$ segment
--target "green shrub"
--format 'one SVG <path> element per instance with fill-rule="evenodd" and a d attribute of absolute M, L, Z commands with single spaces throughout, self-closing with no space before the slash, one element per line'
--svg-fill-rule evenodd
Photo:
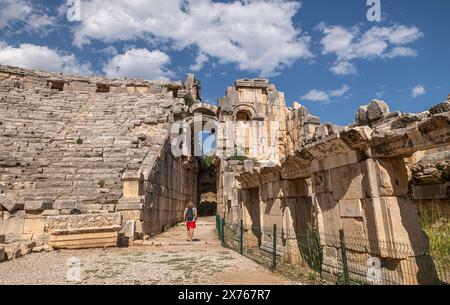
<path fill-rule="evenodd" d="M 200 163 L 203 168 L 208 168 L 214 166 L 215 154 L 211 154 L 213 155 L 207 155 L 203 156 L 200 160 Z"/>
<path fill-rule="evenodd" d="M 80 145 L 83 144 L 83 140 L 80 138 L 79 137 L 76 141 L 76 144 Z"/>
<path fill-rule="evenodd" d="M 186 106 L 191 107 L 194 103 L 195 102 L 191 94 L 186 94 L 188 95 L 185 95 L 183 99 L 184 99 L 185 106 L 186 105 L 188 105 Z"/>

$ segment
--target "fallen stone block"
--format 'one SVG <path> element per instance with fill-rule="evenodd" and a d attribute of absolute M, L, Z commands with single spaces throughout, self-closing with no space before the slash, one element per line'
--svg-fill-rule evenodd
<path fill-rule="evenodd" d="M 119 213 L 112 213 L 108 214 L 84 214 L 76 215 L 48 216 L 45 231 L 50 233 L 49 241 L 49 245 L 56 249 L 60 248 L 77 249 L 84 248 L 117 246 L 118 234 L 122 227 L 122 215 Z"/>
<path fill-rule="evenodd" d="M 118 232 L 116 231 L 114 232 L 85 233 L 72 234 L 60 235 L 51 235 L 49 241 L 50 246 L 55 249 L 74 249 L 95 248 L 116 247 L 118 239 Z"/>
<path fill-rule="evenodd" d="M 21 252 L 20 245 L 17 243 L 13 243 L 11 244 L 6 244 L 4 248 L 5 252 L 5 259 L 7 260 L 11 260 L 17 258 L 18 258 L 21 256 Z"/>
<path fill-rule="evenodd" d="M 31 253 L 33 249 L 36 245 L 36 242 L 34 241 L 22 241 L 18 244 L 20 244 L 19 249 L 20 247 L 21 255 L 22 256 L 23 256 Z"/>
<path fill-rule="evenodd" d="M 45 244 L 44 245 L 35 247 L 33 248 L 32 252 L 38 253 L 43 252 L 49 252 L 54 251 L 54 248 L 49 245 Z"/>
<path fill-rule="evenodd" d="M 17 198 L 7 197 L 7 196 L 3 194 L 1 195 L 0 196 L 0 205 L 4 208 L 9 212 L 13 212 L 18 210 L 22 210 L 24 207 L 24 203 L 19 201 L 19 199 Z"/>

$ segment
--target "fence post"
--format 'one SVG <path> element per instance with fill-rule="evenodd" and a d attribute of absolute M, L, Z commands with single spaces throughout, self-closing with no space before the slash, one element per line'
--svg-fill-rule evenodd
<path fill-rule="evenodd" d="M 273 226 L 273 250 L 272 263 L 272 267 L 275 271 L 276 267 L 276 245 L 277 227 L 275 223 Z"/>
<path fill-rule="evenodd" d="M 222 218 L 221 225 L 221 237 L 222 245 L 226 244 L 225 243 L 225 236 L 224 232 L 225 224 L 225 218 Z"/>
<path fill-rule="evenodd" d="M 342 228 L 339 232 L 340 242 L 342 259 L 344 278 L 344 283 L 345 285 L 349 285 L 350 284 L 349 275 L 348 265 L 347 261 L 347 257 L 345 241 L 345 237 L 343 229 Z"/>
<path fill-rule="evenodd" d="M 216 217 L 216 231 L 218 235 L 219 240 L 221 236 L 220 229 L 220 218 L 217 214 Z"/>
<path fill-rule="evenodd" d="M 240 254 L 243 255 L 243 221 L 241 218 L 240 223 Z"/>

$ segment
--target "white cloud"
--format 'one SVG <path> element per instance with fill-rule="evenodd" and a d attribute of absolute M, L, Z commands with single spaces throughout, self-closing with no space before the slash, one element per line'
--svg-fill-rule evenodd
<path fill-rule="evenodd" d="M 190 66 L 190 70 L 195 71 L 200 71 L 203 67 L 205 63 L 209 60 L 209 57 L 206 55 L 200 52 L 196 58 L 196 60 L 195 64 Z"/>
<path fill-rule="evenodd" d="M 130 41 L 137 39 L 145 39 L 152 44 L 159 43 L 169 45 L 172 49 L 179 50 L 189 47 L 197 47 L 204 56 L 218 59 L 220 63 L 236 63 L 241 70 L 249 70 L 258 72 L 264 76 L 272 75 L 301 58 L 309 58 L 313 56 L 309 50 L 310 37 L 302 34 L 300 29 L 294 26 L 293 17 L 302 6 L 299 1 L 268 0 L 237 0 L 231 3 L 217 2 L 210 0 L 152 0 L 151 6 L 146 0 L 93 0 L 82 2 L 82 22 L 75 30 L 74 43 L 80 47 L 94 40 L 100 40 L 105 42 Z"/>
<path fill-rule="evenodd" d="M 411 95 L 413 98 L 417 98 L 418 97 L 426 94 L 426 90 L 425 87 L 421 85 L 416 85 L 411 91 Z"/>
<path fill-rule="evenodd" d="M 335 90 L 331 91 L 330 91 L 329 95 L 332 97 L 340 97 L 344 95 L 350 90 L 350 87 L 348 85 L 344 84 L 343 84 L 340 89 Z"/>
<path fill-rule="evenodd" d="M 417 52 L 414 49 L 406 47 L 394 47 L 390 52 L 385 54 L 383 57 L 390 59 L 392 58 L 399 57 L 415 57 L 417 56 Z"/>
<path fill-rule="evenodd" d="M 35 6 L 28 0 L 0 0 L 0 29 L 10 27 L 17 22 L 21 22 L 26 25 L 21 29 L 32 32 L 36 32 L 44 29 L 55 24 L 56 22 L 56 17 L 50 16 L 45 13 L 44 10 Z"/>
<path fill-rule="evenodd" d="M 175 74 L 166 67 L 170 62 L 170 57 L 165 53 L 158 50 L 152 51 L 145 49 L 128 49 L 125 53 L 114 56 L 104 67 L 103 72 L 109 77 L 117 77 L 140 78 L 151 80 L 167 80 Z"/>
<path fill-rule="evenodd" d="M 301 98 L 305 100 L 316 102 L 329 102 L 331 98 L 342 97 L 351 89 L 348 85 L 344 84 L 338 89 L 329 91 L 314 89 L 310 91 L 303 96 Z"/>
<path fill-rule="evenodd" d="M 330 98 L 328 93 L 322 90 L 314 89 L 313 89 L 303 96 L 301 97 L 302 99 L 317 102 L 321 102 L 328 101 Z"/>
<path fill-rule="evenodd" d="M 361 32 L 360 28 L 356 27 L 351 28 L 347 28 L 339 26 L 329 26 L 322 23 L 316 28 L 322 32 L 324 36 L 321 40 L 322 54 L 332 54 L 336 56 L 336 60 L 330 69 L 334 74 L 343 75 L 356 74 L 357 70 L 351 61 L 357 59 L 364 59 L 368 60 L 376 58 L 380 58 L 391 59 L 397 57 L 412 57 L 417 56 L 417 52 L 412 48 L 403 46 L 416 41 L 424 35 L 416 26 L 409 27 L 402 25 L 396 25 L 389 27 L 384 27 L 374 26 L 365 32 Z"/>
<path fill-rule="evenodd" d="M 337 61 L 330 69 L 330 71 L 337 75 L 348 75 L 357 74 L 357 70 L 353 64 L 347 61 Z"/>
<path fill-rule="evenodd" d="M 55 72 L 82 74 L 84 75 L 92 73 L 90 64 L 82 64 L 77 61 L 75 55 L 61 52 L 57 50 L 50 49 L 45 46 L 39 46 L 31 44 L 22 44 L 17 47 L 7 45 L 5 42 L 0 42 L 0 64 L 23 67 L 23 68 L 38 69 Z"/>

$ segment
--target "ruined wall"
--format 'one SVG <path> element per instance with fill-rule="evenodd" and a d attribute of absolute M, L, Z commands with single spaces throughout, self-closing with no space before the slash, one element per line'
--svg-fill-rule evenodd
<path fill-rule="evenodd" d="M 312 117 L 303 106 L 296 104 L 287 114 L 286 127 L 286 157 L 280 160 L 281 165 L 268 167 L 255 163 L 246 167 L 242 173 L 236 170 L 244 222 L 269 229 L 258 236 L 250 232 L 249 240 L 257 240 L 261 250 L 270 247 L 272 239 L 270 228 L 274 223 L 281 232 L 278 243 L 280 255 L 294 262 L 299 250 L 306 244 L 303 239 L 308 237 L 310 228 L 317 230 L 323 253 L 322 271 L 337 277 L 342 270 L 339 233 L 341 229 L 345 236 L 349 268 L 356 280 L 366 281 L 370 266 L 367 262 L 374 259 L 380 260 L 383 283 L 423 284 L 440 282 L 430 253 L 429 242 L 419 218 L 417 204 L 427 206 L 438 205 L 443 211 L 447 210 L 448 194 L 448 145 L 450 141 L 450 102 L 444 102 L 424 113 L 416 114 L 391 113 L 384 102 L 374 100 L 367 106 L 361 107 L 358 111 L 355 124 L 345 127 L 323 124 L 316 117 Z M 297 248 L 291 246 L 297 244 Z"/>
<path fill-rule="evenodd" d="M 224 208 L 226 220 L 236 222 L 242 219 L 243 207 L 239 202 L 238 190 L 241 184 L 234 177 L 244 171 L 244 163 L 247 169 L 252 168 L 254 161 L 271 166 L 278 164 L 280 159 L 285 157 L 286 149 L 286 124 L 286 107 L 284 93 L 278 92 L 273 84 L 269 84 L 268 79 L 240 79 L 235 82 L 234 86 L 227 88 L 226 96 L 219 100 L 220 111 L 218 117 L 223 130 L 222 134 L 218 133 L 217 142 L 217 148 L 220 159 L 218 189 L 218 205 Z M 218 208 L 219 214 L 223 213 Z"/>
<path fill-rule="evenodd" d="M 148 194 L 161 193 L 156 204 L 151 196 L 144 196 L 142 203 L 151 210 L 157 204 L 158 216 L 143 211 L 143 207 L 135 210 L 146 216 L 149 224 L 144 229 L 142 224 L 135 224 L 136 235 L 159 231 L 166 225 L 171 225 L 180 218 L 180 201 L 193 194 L 190 190 L 180 191 L 180 187 L 186 188 L 192 182 L 178 183 L 178 179 L 192 177 L 179 160 L 172 160 L 166 146 L 169 126 L 174 119 L 174 112 L 184 110 L 183 90 L 194 95 L 198 94 L 195 78 L 190 74 L 186 82 L 169 82 L 99 78 L 67 75 L 0 66 L 0 234 L 6 243 L 24 240 L 35 240 L 39 243 L 46 242 L 51 232 L 46 226 L 49 219 L 60 215 L 95 214 L 101 218 L 103 214 L 119 212 L 127 221 L 130 215 L 125 207 L 120 207 L 120 201 L 128 190 L 124 187 L 127 177 L 124 173 L 145 173 L 146 190 L 150 190 L 153 183 L 158 190 L 147 191 Z M 163 175 L 151 174 L 152 170 Z M 159 220 L 151 223 L 151 218 Z"/>

